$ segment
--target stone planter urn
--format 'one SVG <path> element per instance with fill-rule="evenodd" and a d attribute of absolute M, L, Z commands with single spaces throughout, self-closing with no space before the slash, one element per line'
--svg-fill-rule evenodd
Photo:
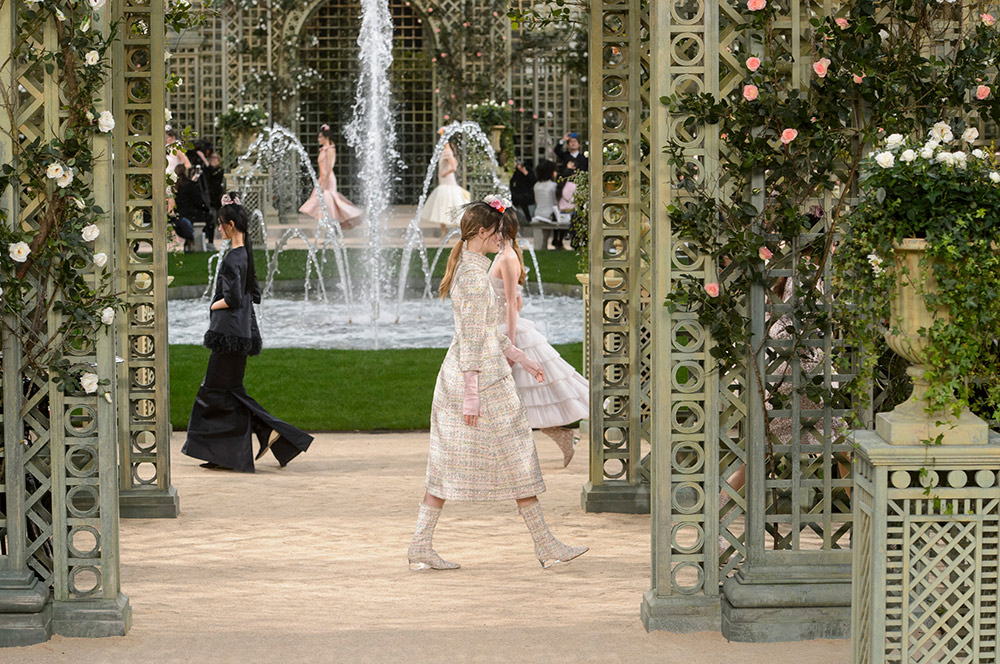
<path fill-rule="evenodd" d="M 252 143 L 256 140 L 258 133 L 256 132 L 241 132 L 234 134 L 233 138 L 234 154 L 232 158 L 237 159 L 243 156 L 248 150 Z"/>
<path fill-rule="evenodd" d="M 505 125 L 494 125 L 491 127 L 490 138 L 490 143 L 495 152 L 501 152 L 501 142 L 502 134 L 506 127 Z"/>
<path fill-rule="evenodd" d="M 937 291 L 937 284 L 932 267 L 923 260 L 927 245 L 924 239 L 910 238 L 895 246 L 892 272 L 895 276 L 896 284 L 890 300 L 890 328 L 885 337 L 890 348 L 912 364 L 906 371 L 913 381 L 913 392 L 909 399 L 890 412 L 876 414 L 876 432 L 889 444 L 917 444 L 923 441 L 940 439 L 943 444 L 960 445 L 973 445 L 986 444 L 988 440 L 988 424 L 965 408 L 957 418 L 949 412 L 927 413 L 926 395 L 928 383 L 924 376 L 928 339 L 920 334 L 921 329 L 930 328 L 937 319 L 947 319 L 949 314 L 944 307 L 932 312 L 927 308 L 923 294 Z"/>

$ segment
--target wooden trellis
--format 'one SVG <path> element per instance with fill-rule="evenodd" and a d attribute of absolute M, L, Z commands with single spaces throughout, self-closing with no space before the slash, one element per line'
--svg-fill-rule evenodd
<path fill-rule="evenodd" d="M 61 391 L 47 376 L 26 365 L 20 338 L 4 330 L 3 337 L 3 470 L 0 495 L 7 509 L 0 519 L 0 612 L 5 616 L 0 632 L 0 645 L 19 645 L 46 640 L 53 632 L 69 636 L 104 636 L 125 634 L 132 620 L 128 599 L 120 591 L 118 538 L 117 425 L 115 400 L 73 390 Z M 0 135 L 0 152 L 6 162 L 14 155 L 12 137 L 25 142 L 51 140 L 65 126 L 63 95 L 56 72 L 46 72 L 44 63 L 15 57 L 1 73 L 5 89 L 20 91 L 13 119 L 3 113 L 0 122 L 7 123 Z M 84 367 L 112 380 L 110 395 L 115 396 L 115 334 L 101 332 L 92 339 L 76 339 L 63 344 L 63 351 L 76 368 Z M 35 34 L 25 34 L 19 17 L 20 3 L 8 1 L 0 15 L 0 52 L 6 56 L 19 39 L 48 52 L 59 50 L 53 17 Z M 96 159 L 94 172 L 76 174 L 91 179 L 96 204 L 106 210 L 112 210 L 112 140 L 106 135 L 92 137 Z M 22 188 L 1 193 L 10 224 L 37 230 L 45 201 L 35 192 Z M 61 315 L 47 306 L 40 283 L 35 283 L 24 315 L 30 317 L 33 308 L 43 307 L 45 323 L 40 335 L 56 334 Z M 114 228 L 108 219 L 95 243 L 94 250 L 114 255 Z M 107 14 L 92 29 L 109 30 Z M 88 278 L 97 280 L 96 267 L 90 266 Z M 111 89 L 107 84 L 102 97 L 110 99 Z M 157 0 L 154 4 L 162 16 L 162 4 Z"/>

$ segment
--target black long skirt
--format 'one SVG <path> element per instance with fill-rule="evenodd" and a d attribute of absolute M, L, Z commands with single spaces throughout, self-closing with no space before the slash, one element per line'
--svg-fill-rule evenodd
<path fill-rule="evenodd" d="M 274 417 L 246 393 L 243 383 L 247 356 L 213 351 L 209 360 L 205 378 L 199 389 L 188 424 L 187 439 L 182 449 L 182 453 L 223 467 L 245 472 L 254 472 L 254 457 L 251 439 L 256 436 L 261 449 L 266 446 L 273 430 L 280 436 L 271 446 L 271 451 L 282 467 L 300 453 L 307 450 L 313 439 L 310 435 L 287 423 Z"/>

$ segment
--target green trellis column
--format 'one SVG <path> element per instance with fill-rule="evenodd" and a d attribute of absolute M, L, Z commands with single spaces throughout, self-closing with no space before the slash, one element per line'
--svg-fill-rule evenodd
<path fill-rule="evenodd" d="M 123 518 L 173 518 L 179 514 L 179 497 L 171 483 L 170 464 L 169 353 L 167 329 L 167 238 L 164 128 L 165 124 L 164 0 L 125 0 L 113 3 L 114 18 L 120 21 L 120 40 L 115 43 L 113 56 L 114 114 L 119 119 L 114 131 L 116 145 L 120 146 L 114 164 L 117 256 L 116 270 L 126 303 L 125 320 L 117 341 L 120 358 L 118 391 L 120 440 L 120 504 Z"/>
<path fill-rule="evenodd" d="M 627 2 L 599 2 L 592 4 L 590 18 L 590 79 L 594 86 L 591 98 L 591 139 L 590 316 L 590 474 L 581 496 L 584 509 L 591 512 L 645 513 L 649 511 L 648 457 L 642 455 L 642 442 L 649 439 L 651 326 L 650 322 L 651 238 L 650 218 L 649 53 L 649 3 L 641 0 Z"/>
<path fill-rule="evenodd" d="M 726 565 L 720 569 L 718 549 L 719 513 L 718 385 L 720 372 L 711 370 L 711 337 L 693 312 L 671 312 L 662 304 L 676 282 L 685 279 L 713 282 L 714 266 L 696 247 L 673 234 L 667 210 L 670 204 L 683 205 L 685 192 L 672 186 L 671 166 L 661 148 L 671 142 L 681 143 L 690 159 L 700 161 L 704 172 L 717 179 L 719 139 L 716 127 L 688 127 L 658 100 L 663 96 L 685 92 L 719 93 L 718 59 L 719 27 L 718 3 L 707 2 L 688 5 L 651 2 L 651 110 L 653 272 L 652 285 L 653 398 L 652 432 L 652 584 L 642 601 L 641 614 L 646 629 L 684 632 L 720 629 L 720 579 L 740 558 L 738 551 L 725 557 Z M 689 49 L 690 44 L 700 44 L 700 49 Z"/>
<path fill-rule="evenodd" d="M 4 517 L 8 550 L 0 559 L 0 645 L 20 645 L 41 641 L 54 633 L 69 636 L 121 636 L 130 628 L 131 610 L 127 598 L 121 593 L 119 575 L 117 477 L 117 432 L 114 402 L 76 388 L 60 391 L 55 384 L 26 365 L 18 335 L 3 334 L 3 396 L 5 475 L 2 488 L 8 509 Z M 12 140 L 48 142 L 61 131 L 65 120 L 57 72 L 48 73 L 42 63 L 18 57 L 2 72 L 4 88 L 23 91 L 13 114 L 13 127 L 4 127 L 2 149 L 5 159 L 13 160 Z M 63 340 L 62 351 L 74 370 L 93 371 L 115 384 L 114 332 L 101 331 L 93 338 Z M 9 2 L 0 16 L 0 53 L 8 54 L 16 41 L 51 52 L 59 49 L 53 17 L 34 34 L 20 24 L 17 3 Z M 96 205 L 111 211 L 111 138 L 105 135 L 93 136 L 96 158 L 94 173 L 77 173 L 77 177 L 91 179 Z M 2 191 L 9 223 L 36 230 L 46 204 L 31 191 Z M 29 271 L 28 282 L 33 288 L 23 315 L 26 319 L 40 309 L 43 337 L 59 330 L 60 314 L 47 306 L 52 294 Z M 95 252 L 113 253 L 111 218 L 99 222 L 100 235 L 94 243 Z M 106 15 L 92 29 L 109 31 Z M 83 276 L 96 280 L 96 266 Z M 106 85 L 101 97 L 108 99 L 111 85 Z"/>

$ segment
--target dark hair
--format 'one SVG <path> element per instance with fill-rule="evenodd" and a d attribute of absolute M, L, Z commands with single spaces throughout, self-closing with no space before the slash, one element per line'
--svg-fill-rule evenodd
<path fill-rule="evenodd" d="M 174 171 L 177 177 L 177 184 L 179 185 L 190 181 L 188 170 L 184 164 L 179 164 L 175 167 Z"/>
<path fill-rule="evenodd" d="M 322 124 L 318 131 L 319 135 L 326 137 L 329 141 L 333 142 L 334 133 L 331 127 L 327 124 Z"/>
<path fill-rule="evenodd" d="M 447 262 L 446 270 L 439 289 L 439 293 L 442 299 L 448 295 L 465 243 L 477 235 L 480 229 L 484 228 L 493 232 L 500 230 L 505 218 L 505 215 L 485 202 L 477 201 L 461 206 L 461 220 L 460 225 L 461 237 L 452 250 Z"/>
<path fill-rule="evenodd" d="M 556 176 L 557 168 L 554 162 L 548 160 L 544 160 L 538 164 L 536 171 L 537 179 L 542 182 L 554 180 Z"/>
<path fill-rule="evenodd" d="M 214 148 L 213 144 L 211 140 L 206 138 L 200 138 L 194 141 L 194 146 L 195 150 L 199 150 L 203 152 L 208 156 L 211 154 Z"/>
<path fill-rule="evenodd" d="M 165 135 L 177 139 L 179 138 L 179 134 L 176 129 L 168 126 L 165 130 Z"/>
<path fill-rule="evenodd" d="M 228 204 L 221 207 L 218 217 L 220 223 L 231 223 L 237 231 L 244 234 L 244 244 L 248 258 L 248 268 L 245 283 L 245 292 L 250 292 L 256 280 L 252 243 L 252 239 L 249 232 L 250 215 L 244 207 L 237 202 Z M 239 201 L 239 194 L 235 192 L 229 192 L 225 195 L 231 200 Z"/>

